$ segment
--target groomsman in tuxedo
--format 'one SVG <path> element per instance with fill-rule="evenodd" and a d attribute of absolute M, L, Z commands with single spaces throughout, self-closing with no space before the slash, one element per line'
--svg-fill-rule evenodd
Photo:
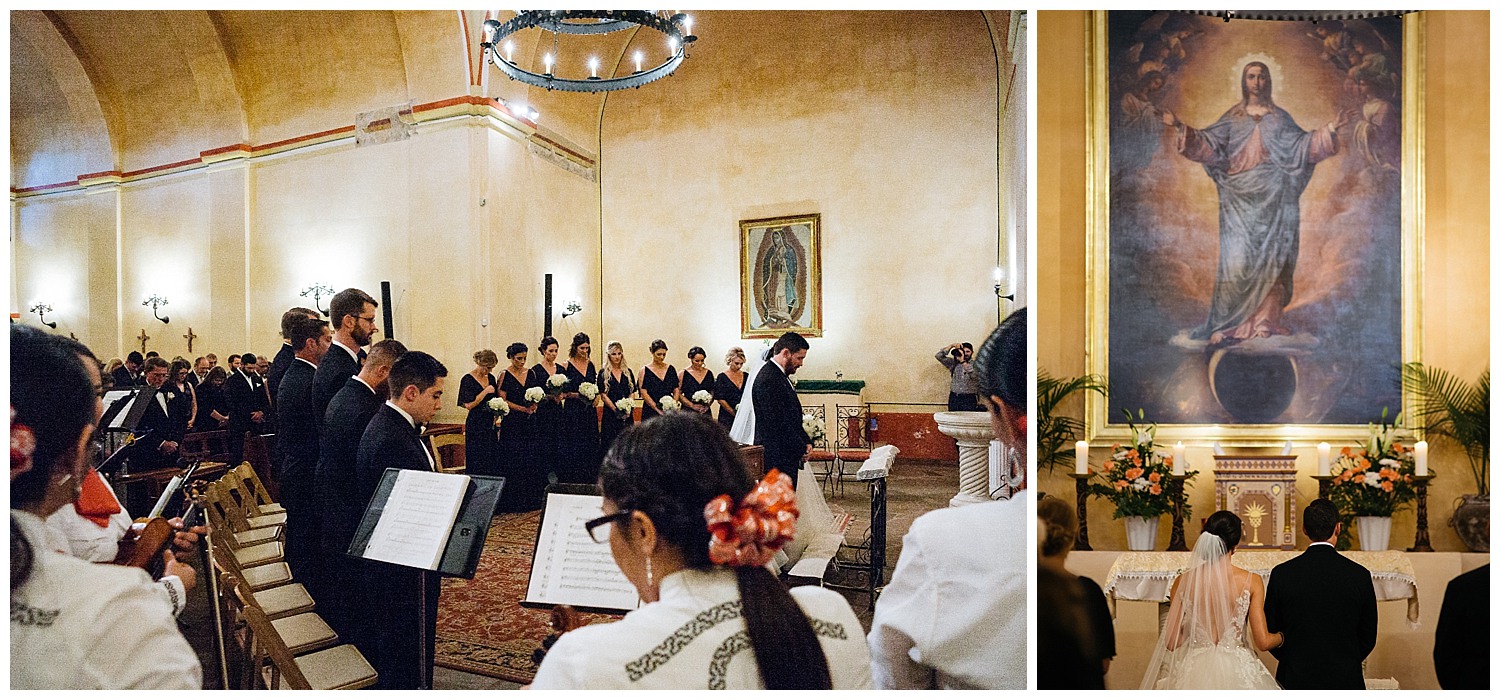
<path fill-rule="evenodd" d="M 363 359 L 363 347 L 369 344 L 372 336 L 378 329 L 375 323 L 375 310 L 378 305 L 370 295 L 356 288 L 348 288 L 336 294 L 330 302 L 330 320 L 334 330 L 332 351 L 319 366 L 313 384 L 315 412 L 320 422 L 325 414 L 328 404 L 349 378 L 358 373 Z"/>
<path fill-rule="evenodd" d="M 284 313 L 281 319 L 281 327 L 282 345 L 272 360 L 265 375 L 270 394 L 279 406 L 278 392 L 280 383 L 282 378 L 291 365 L 297 352 L 292 343 L 290 326 L 296 319 L 303 318 L 320 319 L 320 315 L 315 311 L 302 307 L 293 307 Z"/>
<path fill-rule="evenodd" d="M 1284 643 L 1270 652 L 1280 661 L 1275 679 L 1286 689 L 1365 689 L 1362 663 L 1376 645 L 1377 607 L 1370 571 L 1339 554 L 1334 547 L 1341 527 L 1339 509 L 1329 500 L 1320 498 L 1311 502 L 1303 511 L 1303 531 L 1312 542 L 1304 553 L 1273 568 L 1266 591 L 1264 609 L 1268 631 L 1284 633 Z"/>
<path fill-rule="evenodd" d="M 802 407 L 790 380 L 791 376 L 802 366 L 810 345 L 799 333 L 787 332 L 780 337 L 772 347 L 770 358 L 756 375 L 752 392 L 753 410 L 755 418 L 755 444 L 764 446 L 765 465 L 768 470 L 774 468 L 789 476 L 795 487 L 803 460 L 813 447 L 811 438 L 802 427 Z"/>
<path fill-rule="evenodd" d="M 364 650 L 372 636 L 362 627 L 363 614 L 368 612 L 362 590 L 361 561 L 346 556 L 352 539 L 371 496 L 358 486 L 355 473 L 360 441 L 369 422 L 388 397 L 387 382 L 393 363 L 408 351 L 398 340 L 388 339 L 374 343 L 359 374 L 348 379 L 329 404 L 323 420 L 315 479 L 316 495 L 321 511 L 320 548 L 324 564 L 325 590 L 317 599 L 319 613 L 340 635 Z"/>
<path fill-rule="evenodd" d="M 144 358 L 140 352 L 132 351 L 127 356 L 123 364 L 112 372 L 113 385 L 118 388 L 125 388 L 143 385 L 141 370 Z"/>
<path fill-rule="evenodd" d="M 176 463 L 186 417 L 176 415 L 171 408 L 181 405 L 176 400 L 175 392 L 167 383 L 170 373 L 169 364 L 158 356 L 142 362 L 145 370 L 143 376 L 147 389 L 141 392 L 140 397 L 148 399 L 147 407 L 136 427 L 137 433 L 149 430 L 150 434 L 135 450 L 132 469 L 136 471 L 166 467 Z"/>
<path fill-rule="evenodd" d="M 224 386 L 225 399 L 229 409 L 229 421 L 226 427 L 229 432 L 229 447 L 231 455 L 231 464 L 239 464 L 243 458 L 243 447 L 246 431 L 254 431 L 259 435 L 272 426 L 266 415 L 269 410 L 267 395 L 255 370 L 256 358 L 252 353 L 245 353 L 241 358 L 240 368 L 231 373 Z"/>
<path fill-rule="evenodd" d="M 1490 611 L 1490 564 L 1485 565 L 1458 576 L 1448 583 L 1436 628 L 1432 655 L 1439 686 L 1446 690 L 1487 690 L 1490 686 L 1490 643 L 1489 639 Z"/>
<path fill-rule="evenodd" d="M 378 617 L 372 620 L 374 665 L 380 676 L 378 689 L 431 689 L 440 580 L 436 572 L 370 561 L 365 561 L 365 591 L 369 599 L 366 614 Z M 441 407 L 447 369 L 430 354 L 412 350 L 395 362 L 388 380 L 391 398 L 374 414 L 361 439 L 356 466 L 357 478 L 362 485 L 377 483 L 387 468 L 435 471 L 436 459 L 420 431 Z"/>
<path fill-rule="evenodd" d="M 283 325 L 296 353 L 280 384 L 276 400 L 279 501 L 286 510 L 285 559 L 299 580 L 303 582 L 316 600 L 321 599 L 323 590 L 319 549 L 319 506 L 315 489 L 315 470 L 319 452 L 319 437 L 313 412 L 312 381 L 318 364 L 329 348 L 331 337 L 327 322 L 299 314 Z"/>

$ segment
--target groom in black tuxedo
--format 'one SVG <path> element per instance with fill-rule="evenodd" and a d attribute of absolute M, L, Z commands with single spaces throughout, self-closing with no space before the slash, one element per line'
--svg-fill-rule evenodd
<path fill-rule="evenodd" d="M 756 375 L 751 392 L 755 419 L 754 444 L 764 446 L 764 460 L 767 470 L 775 468 L 790 477 L 795 487 L 802 462 L 810 450 L 812 441 L 802 426 L 802 407 L 789 378 L 803 364 L 809 348 L 807 341 L 797 333 L 789 332 L 782 335 L 772 347 L 770 358 Z"/>
<path fill-rule="evenodd" d="M 367 599 L 368 633 L 373 636 L 374 665 L 379 674 L 379 689 L 431 689 L 440 583 L 439 573 L 373 561 L 363 561 L 364 588 Z M 412 350 L 393 363 L 387 382 L 391 396 L 370 420 L 359 443 L 355 477 L 372 493 L 386 468 L 436 471 L 436 462 L 430 446 L 421 436 L 422 427 L 441 409 L 446 368 L 430 354 Z"/>
<path fill-rule="evenodd" d="M 1303 530 L 1312 542 L 1303 554 L 1274 568 L 1268 582 L 1264 608 L 1268 631 L 1284 633 L 1284 643 L 1270 652 L 1280 661 L 1275 679 L 1286 689 L 1365 689 L 1362 663 L 1376 645 L 1377 607 L 1370 571 L 1339 554 L 1334 547 L 1341 526 L 1338 509 L 1329 499 L 1317 499 L 1310 503 L 1303 512 Z"/>

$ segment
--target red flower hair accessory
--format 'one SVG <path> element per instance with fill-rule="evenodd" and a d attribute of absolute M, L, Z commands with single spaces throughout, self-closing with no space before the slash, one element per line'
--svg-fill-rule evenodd
<path fill-rule="evenodd" d="M 13 406 L 10 410 L 10 445 L 11 479 L 29 471 L 33 466 L 32 459 L 36 446 L 36 440 L 34 434 L 30 428 L 15 421 L 16 411 Z"/>
<path fill-rule="evenodd" d="M 710 535 L 709 554 L 713 563 L 734 566 L 765 566 L 778 550 L 793 539 L 798 515 L 795 490 L 789 477 L 773 468 L 745 497 L 736 508 L 727 494 L 714 498 L 704 509 Z"/>

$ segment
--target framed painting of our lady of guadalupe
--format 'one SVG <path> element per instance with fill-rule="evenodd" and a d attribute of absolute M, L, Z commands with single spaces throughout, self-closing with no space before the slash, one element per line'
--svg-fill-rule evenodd
<path fill-rule="evenodd" d="M 1120 410 L 1141 411 L 1160 426 L 1160 437 L 1210 439 L 1245 445 L 1324 440 L 1365 434 L 1366 424 L 1402 410 L 1401 364 L 1419 360 L 1422 70 L 1422 13 L 1362 19 L 1307 21 L 1231 19 L 1176 12 L 1096 12 L 1090 24 L 1089 61 L 1089 371 L 1109 377 L 1109 397 L 1089 397 L 1090 434 L 1106 438 L 1128 436 Z"/>
<path fill-rule="evenodd" d="M 743 338 L 775 338 L 789 331 L 816 337 L 822 335 L 821 296 L 821 218 L 819 214 L 740 221 L 742 334 Z"/>

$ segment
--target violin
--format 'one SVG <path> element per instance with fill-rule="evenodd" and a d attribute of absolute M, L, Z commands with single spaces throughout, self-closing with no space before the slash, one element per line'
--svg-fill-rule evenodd
<path fill-rule="evenodd" d="M 138 519 L 129 527 L 119 543 L 114 564 L 139 568 L 147 571 L 154 580 L 160 578 L 164 569 L 162 555 L 175 539 L 176 530 L 168 519 L 154 512 L 153 515 Z M 202 502 L 192 492 L 201 489 L 202 481 L 196 481 L 186 489 L 188 497 L 192 500 L 181 516 L 185 524 L 192 519 Z"/>
<path fill-rule="evenodd" d="M 542 640 L 541 645 L 532 651 L 532 662 L 539 667 L 546 654 L 562 634 L 582 626 L 584 622 L 580 613 L 570 605 L 561 604 L 554 606 L 551 614 L 550 625 L 553 631 Z"/>

